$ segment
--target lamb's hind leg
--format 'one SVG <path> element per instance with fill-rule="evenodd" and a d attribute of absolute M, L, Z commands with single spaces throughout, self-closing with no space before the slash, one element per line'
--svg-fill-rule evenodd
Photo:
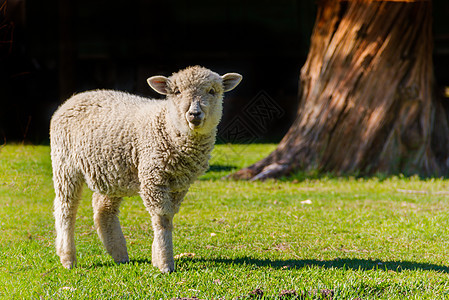
<path fill-rule="evenodd" d="M 107 251 L 112 257 L 116 263 L 125 263 L 129 262 L 126 244 L 126 241 L 122 232 L 118 217 L 119 208 L 122 198 L 114 197 L 110 197 L 97 193 L 93 193 L 94 222 L 97 232 Z"/>
<path fill-rule="evenodd" d="M 56 196 L 54 200 L 54 211 L 56 235 L 56 250 L 61 262 L 64 267 L 70 269 L 76 266 L 76 250 L 74 238 L 74 232 L 77 209 L 82 189 L 82 180 L 77 176 L 71 176 L 66 174 L 62 174 L 61 170 L 54 168 L 54 184 Z"/>

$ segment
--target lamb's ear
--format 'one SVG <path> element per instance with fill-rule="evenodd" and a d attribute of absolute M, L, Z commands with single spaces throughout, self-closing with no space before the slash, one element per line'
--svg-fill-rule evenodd
<path fill-rule="evenodd" d="M 239 84 L 242 79 L 242 75 L 241 75 L 237 73 L 228 73 L 222 76 L 223 82 L 224 92 L 227 92 L 233 89 Z"/>
<path fill-rule="evenodd" d="M 153 76 L 149 78 L 148 77 L 147 82 L 152 89 L 161 94 L 166 95 L 167 93 L 167 86 L 168 78 L 167 78 L 163 76 Z"/>

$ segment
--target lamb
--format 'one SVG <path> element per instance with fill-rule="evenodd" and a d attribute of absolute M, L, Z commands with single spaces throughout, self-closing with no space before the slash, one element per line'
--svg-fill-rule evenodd
<path fill-rule="evenodd" d="M 123 197 L 139 194 L 151 217 L 154 234 L 152 249 L 152 264 L 164 273 L 175 271 L 172 239 L 173 217 L 179 210 L 182 201 L 193 181 L 208 169 L 208 161 L 215 142 L 217 126 L 221 118 L 223 93 L 231 90 L 239 84 L 243 76 L 236 73 L 229 73 L 222 76 L 203 67 L 195 66 L 180 71 L 169 77 L 155 76 L 148 78 L 147 82 L 155 91 L 166 96 L 166 100 L 156 100 L 111 90 L 90 91 L 74 95 L 58 108 L 52 118 L 50 126 L 51 154 L 55 192 L 54 211 L 56 234 L 56 250 L 64 267 L 70 269 L 76 266 L 76 251 L 74 239 L 74 228 L 78 204 L 84 182 L 93 192 L 94 223 L 99 237 L 107 251 L 117 264 L 129 262 L 125 239 L 118 220 L 119 207 Z"/>

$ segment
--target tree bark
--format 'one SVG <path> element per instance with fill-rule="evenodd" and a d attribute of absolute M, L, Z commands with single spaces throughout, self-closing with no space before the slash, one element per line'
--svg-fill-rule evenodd
<path fill-rule="evenodd" d="M 432 31 L 431 1 L 349 1 L 325 0 L 319 2 L 317 16 L 311 39 L 309 54 L 300 76 L 299 107 L 295 121 L 275 151 L 264 159 L 230 176 L 237 179 L 263 179 L 284 176 L 300 170 L 304 171 L 315 170 L 340 174 L 370 175 L 378 173 L 395 174 L 448 175 L 449 133 L 448 122 L 445 111 L 433 90 Z"/>

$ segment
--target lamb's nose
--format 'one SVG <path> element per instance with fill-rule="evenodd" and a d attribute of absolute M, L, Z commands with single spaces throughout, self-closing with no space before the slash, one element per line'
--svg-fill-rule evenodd
<path fill-rule="evenodd" d="M 201 111 L 189 111 L 187 116 L 187 120 L 194 125 L 197 126 L 201 124 L 204 116 Z"/>
<path fill-rule="evenodd" d="M 192 116 L 194 118 L 199 118 L 201 114 L 201 113 L 200 111 L 196 111 L 194 112 L 189 112 L 190 116 Z"/>

